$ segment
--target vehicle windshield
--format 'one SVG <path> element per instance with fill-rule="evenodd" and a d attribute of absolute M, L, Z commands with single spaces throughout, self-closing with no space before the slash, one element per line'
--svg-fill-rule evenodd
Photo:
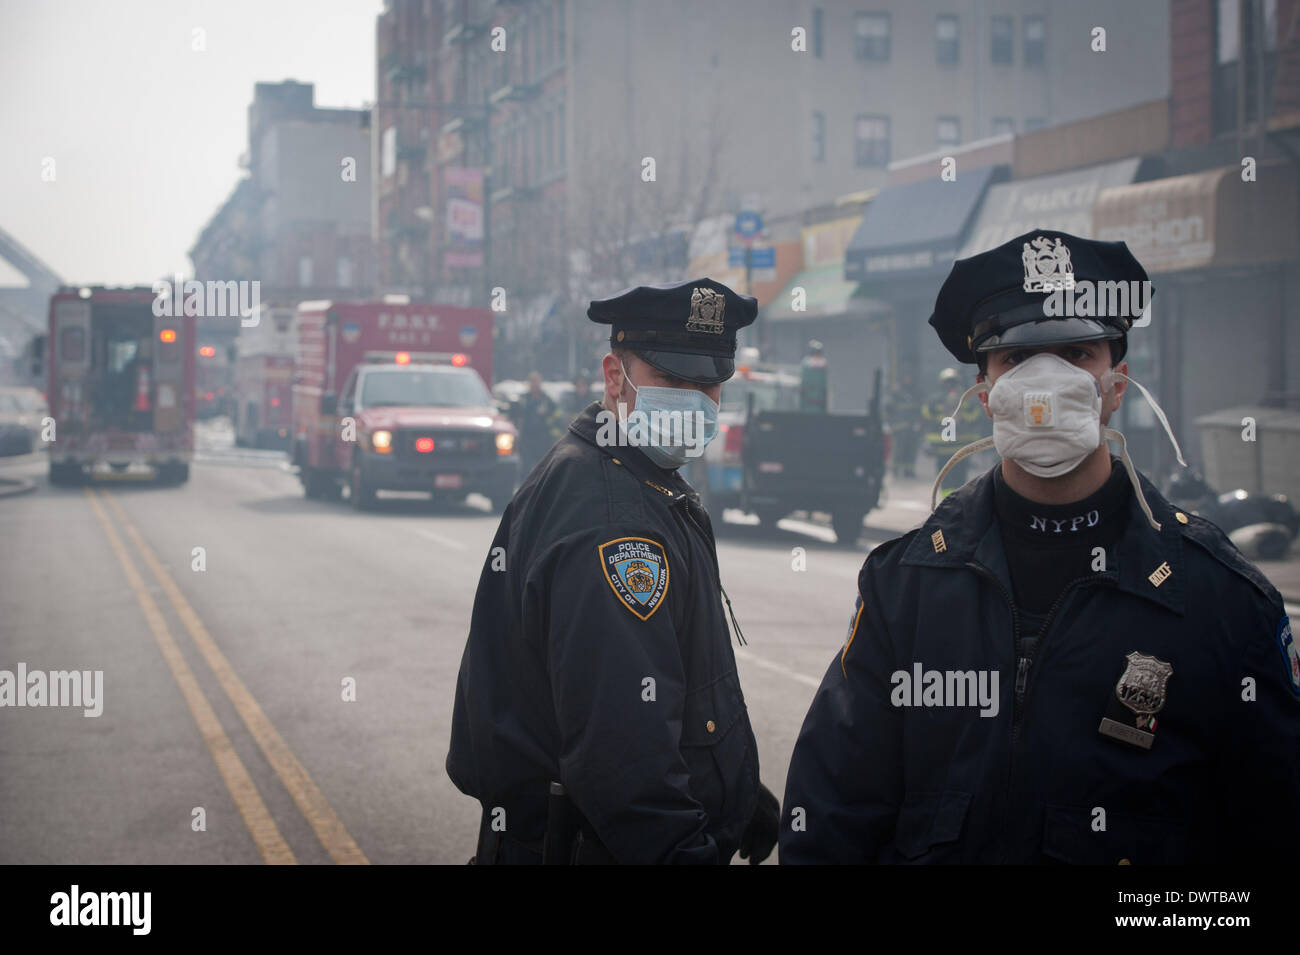
<path fill-rule="evenodd" d="M 754 396 L 754 406 L 756 411 L 778 410 L 798 410 L 799 400 L 797 385 L 775 381 L 755 380 L 737 376 L 723 386 L 720 410 L 725 413 L 745 414 L 747 409 L 747 395 L 752 392 Z"/>
<path fill-rule="evenodd" d="M 476 372 L 466 369 L 433 371 L 385 370 L 368 371 L 361 380 L 360 407 L 397 406 L 485 407 L 491 405 L 492 400 L 484 384 Z"/>

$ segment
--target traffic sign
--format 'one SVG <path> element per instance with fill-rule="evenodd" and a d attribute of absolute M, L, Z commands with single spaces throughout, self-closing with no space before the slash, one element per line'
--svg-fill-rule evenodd
<path fill-rule="evenodd" d="M 744 268 L 745 264 L 745 254 L 746 250 L 744 246 L 728 246 L 728 268 Z"/>
<path fill-rule="evenodd" d="M 735 220 L 734 229 L 735 233 L 743 238 L 750 239 L 762 232 L 762 217 L 757 211 L 748 210 L 737 213 Z"/>
<path fill-rule="evenodd" d="M 750 260 L 750 266 L 754 269 L 775 269 L 775 249 L 771 246 L 764 247 L 755 247 L 751 249 Z"/>

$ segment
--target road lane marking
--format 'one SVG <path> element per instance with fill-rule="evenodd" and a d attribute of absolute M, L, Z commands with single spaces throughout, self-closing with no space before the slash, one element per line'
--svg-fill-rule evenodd
<path fill-rule="evenodd" d="M 818 688 L 821 684 L 820 680 L 793 670 L 781 664 L 766 659 L 755 654 L 751 650 L 743 648 L 735 648 L 736 657 L 760 667 L 780 674 L 814 688 Z"/>
<path fill-rule="evenodd" d="M 85 492 L 143 612 L 150 629 L 246 826 L 263 860 L 268 864 L 296 864 L 296 859 L 257 790 L 251 777 L 235 752 L 230 740 L 167 627 L 164 619 L 97 498 L 95 489 L 85 488 Z"/>
<path fill-rule="evenodd" d="M 417 528 L 416 533 L 426 538 L 454 549 L 465 549 L 466 545 L 461 542 L 424 528 Z"/>
<path fill-rule="evenodd" d="M 352 838 L 305 768 L 296 757 L 218 647 L 198 615 L 135 528 L 113 495 L 105 494 L 110 506 L 137 550 L 168 598 L 178 616 L 250 732 L 333 860 L 340 864 L 368 864 L 368 860 Z"/>

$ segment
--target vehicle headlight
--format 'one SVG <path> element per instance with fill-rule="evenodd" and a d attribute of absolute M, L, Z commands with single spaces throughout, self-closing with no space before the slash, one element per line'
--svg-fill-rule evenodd
<path fill-rule="evenodd" d="M 377 430 L 372 433 L 370 442 L 373 450 L 377 453 L 390 453 L 392 445 L 392 435 L 390 431 L 386 430 Z"/>
<path fill-rule="evenodd" d="M 514 434 L 507 432 L 498 432 L 495 438 L 495 442 L 498 455 L 508 455 L 514 452 L 514 444 L 515 438 Z"/>

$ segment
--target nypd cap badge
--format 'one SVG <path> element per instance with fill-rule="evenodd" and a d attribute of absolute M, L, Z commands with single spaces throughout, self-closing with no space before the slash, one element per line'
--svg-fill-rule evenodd
<path fill-rule="evenodd" d="M 1057 290 L 1072 290 L 1076 283 L 1069 249 L 1058 236 L 1054 239 L 1042 235 L 1023 243 L 1022 258 L 1024 269 L 1023 288 L 1025 292 L 1051 292 Z"/>
<path fill-rule="evenodd" d="M 612 540 L 598 547 L 602 571 L 620 603 L 641 620 L 648 620 L 662 604 L 669 582 L 669 568 L 664 548 L 658 542 L 645 538 L 626 537 Z"/>
<path fill-rule="evenodd" d="M 1156 715 L 1166 703 L 1166 686 L 1173 673 L 1172 665 L 1155 657 L 1134 651 L 1126 655 L 1127 665 L 1120 677 L 1109 699 L 1105 715 L 1099 727 L 1100 733 L 1144 749 L 1150 749 L 1153 743 L 1157 725 Z"/>

